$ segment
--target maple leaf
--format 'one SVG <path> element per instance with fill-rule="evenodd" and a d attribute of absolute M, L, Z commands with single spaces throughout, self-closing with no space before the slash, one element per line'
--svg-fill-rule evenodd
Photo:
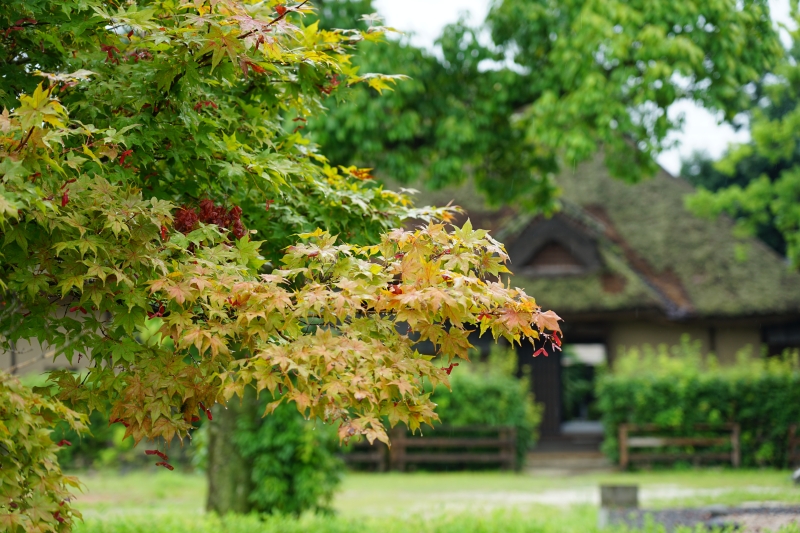
<path fill-rule="evenodd" d="M 452 328 L 443 334 L 439 340 L 439 352 L 451 357 L 456 356 L 463 359 L 468 359 L 468 351 L 472 346 L 467 339 L 469 332 L 456 328 Z"/>
<path fill-rule="evenodd" d="M 533 313 L 521 311 L 512 307 L 504 307 L 498 311 L 499 322 L 505 326 L 508 332 L 512 333 L 518 331 L 527 336 L 534 336 L 538 334 L 530 327 L 534 321 Z"/>
<path fill-rule="evenodd" d="M 242 42 L 238 39 L 235 31 L 224 32 L 221 28 L 214 26 L 208 34 L 206 44 L 199 52 L 200 57 L 207 53 L 211 53 L 211 68 L 212 72 L 219 64 L 223 58 L 227 55 L 232 63 L 237 64 L 238 53 L 242 50 L 243 46 Z"/>
<path fill-rule="evenodd" d="M 0 113 L 0 133 L 6 133 L 12 130 L 13 126 L 9 112 L 7 108 L 4 108 L 2 113 Z"/>
<path fill-rule="evenodd" d="M 188 300 L 193 299 L 193 292 L 189 285 L 185 283 L 179 283 L 179 284 L 167 286 L 164 290 L 169 297 L 179 304 L 183 304 Z"/>
<path fill-rule="evenodd" d="M 396 386 L 401 396 L 411 395 L 417 389 L 412 383 L 406 380 L 396 380 L 388 383 L 392 385 Z"/>
<path fill-rule="evenodd" d="M 547 311 L 545 312 L 538 312 L 534 314 L 533 319 L 539 330 L 542 331 L 549 330 L 560 334 L 561 330 L 559 322 L 562 320 L 554 311 Z"/>

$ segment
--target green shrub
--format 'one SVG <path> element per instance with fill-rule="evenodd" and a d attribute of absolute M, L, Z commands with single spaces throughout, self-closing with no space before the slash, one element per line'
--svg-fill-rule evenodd
<path fill-rule="evenodd" d="M 440 386 L 433 395 L 442 424 L 449 426 L 471 426 L 476 425 L 499 426 L 514 426 L 517 432 L 517 464 L 522 466 L 528 449 L 533 445 L 538 437 L 538 428 L 542 419 L 543 406 L 535 403 L 528 376 L 517 377 L 516 373 L 518 368 L 516 352 L 499 347 L 494 347 L 486 361 L 463 364 L 454 369 L 450 377 L 452 392 Z"/>
<path fill-rule="evenodd" d="M 332 497 L 344 471 L 344 465 L 336 455 L 339 451 L 338 440 L 335 428 L 316 421 L 305 420 L 294 405 L 281 404 L 271 415 L 258 419 L 242 416 L 237 419 L 237 431 L 235 441 L 243 457 L 251 463 L 251 477 L 254 488 L 249 497 L 255 511 L 266 513 L 298 514 L 308 510 L 321 511 L 329 510 Z M 260 413 L 264 411 L 270 395 L 263 395 L 261 401 Z"/>
<path fill-rule="evenodd" d="M 613 372 L 599 380 L 597 392 L 606 434 L 603 449 L 613 460 L 618 460 L 618 426 L 622 423 L 653 423 L 691 436 L 693 425 L 738 422 L 741 427 L 742 465 L 786 467 L 787 434 L 791 424 L 800 422 L 800 370 L 797 355 L 764 359 L 751 357 L 746 352 L 740 353 L 736 365 L 720 366 L 713 356 L 702 357 L 700 342 L 692 342 L 687 336 L 679 346 L 636 349 L 629 350 L 615 361 Z"/>

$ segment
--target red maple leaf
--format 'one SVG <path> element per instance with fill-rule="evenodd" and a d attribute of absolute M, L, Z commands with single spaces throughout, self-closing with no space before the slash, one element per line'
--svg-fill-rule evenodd
<path fill-rule="evenodd" d="M 124 165 L 126 158 L 127 158 L 132 155 L 133 151 L 134 150 L 130 149 L 125 151 L 120 155 L 120 165 Z"/>

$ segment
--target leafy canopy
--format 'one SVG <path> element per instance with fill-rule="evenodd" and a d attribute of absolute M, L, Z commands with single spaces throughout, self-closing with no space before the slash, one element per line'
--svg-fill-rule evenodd
<path fill-rule="evenodd" d="M 758 235 L 787 257 L 796 269 L 800 264 L 800 160 L 797 130 L 800 123 L 800 93 L 800 69 L 797 65 L 799 34 L 795 29 L 790 34 L 794 42 L 786 59 L 765 79 L 756 95 L 759 101 L 750 114 L 751 142 L 731 147 L 723 158 L 714 167 L 722 183 L 706 183 L 687 203 L 696 213 L 712 216 L 726 214 L 735 218 L 739 232 L 745 235 Z M 795 10 L 793 19 L 798 20 L 798 14 Z"/>
<path fill-rule="evenodd" d="M 438 41 L 440 51 L 436 55 L 399 40 L 376 48 L 371 42 L 360 45 L 366 50 L 353 61 L 364 69 L 408 74 L 413 80 L 399 85 L 394 93 L 379 97 L 359 87 L 313 124 L 315 135 L 332 161 L 368 165 L 402 181 L 416 181 L 421 175 L 434 187 L 460 183 L 471 177 L 479 190 L 498 203 L 522 204 L 533 209 L 549 208 L 558 191 L 553 176 L 602 150 L 612 175 L 633 181 L 655 171 L 654 156 L 670 145 L 669 134 L 681 126 L 680 117 L 666 114 L 671 104 L 686 97 L 730 119 L 751 104 L 744 86 L 756 81 L 778 63 L 782 49 L 770 19 L 767 0 L 673 1 L 587 0 L 503 0 L 494 3 L 484 27 L 473 29 L 460 22 L 447 28 Z"/>
<path fill-rule="evenodd" d="M 447 384 L 447 371 L 414 350 L 416 340 L 431 340 L 443 358 L 466 357 L 473 328 L 515 342 L 558 335 L 558 316 L 541 310 L 529 295 L 494 280 L 507 273 L 505 249 L 482 230 L 446 227 L 452 209 L 413 209 L 407 196 L 382 189 L 363 168 L 331 166 L 302 132 L 306 120 L 321 113 L 329 96 L 361 83 L 379 90 L 396 83 L 397 77 L 357 72 L 348 55 L 358 42 L 379 40 L 384 30 L 365 21 L 365 30 L 327 30 L 305 20 L 311 4 L 230 0 L 158 0 L 118 3 L 96 0 L 7 1 L 0 16 L 2 28 L 0 115 L 0 289 L 3 293 L 0 329 L 4 349 L 18 340 L 34 339 L 72 362 L 87 358 L 91 366 L 84 377 L 54 371 L 48 391 L 82 411 L 110 407 L 109 422 L 123 424 L 134 439 L 184 437 L 198 418 L 251 386 L 276 396 L 267 413 L 283 402 L 294 402 L 301 413 L 337 423 L 342 439 L 361 434 L 386 441 L 382 418 L 416 428 L 437 418 L 422 380 Z M 391 229 L 410 217 L 424 224 L 413 230 Z M 20 512 L 0 502 L 1 513 Z"/>

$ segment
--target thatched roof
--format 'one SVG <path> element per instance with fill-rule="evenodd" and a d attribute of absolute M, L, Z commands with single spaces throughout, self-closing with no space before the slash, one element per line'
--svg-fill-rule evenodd
<path fill-rule="evenodd" d="M 735 238 L 731 221 L 724 218 L 710 220 L 696 217 L 684 208 L 684 198 L 694 190 L 690 184 L 663 171 L 639 184 L 631 185 L 609 177 L 603 161 L 599 159 L 582 165 L 558 178 L 557 183 L 563 190 L 563 211 L 550 219 L 530 216 L 510 208 L 488 208 L 469 185 L 433 193 L 427 192 L 420 196 L 425 203 L 445 203 L 451 200 L 466 208 L 474 226 L 492 230 L 508 247 L 515 273 L 512 284 L 523 288 L 543 306 L 567 315 L 619 312 L 656 312 L 672 319 L 774 316 L 800 313 L 800 275 L 792 271 L 781 257 L 758 240 Z M 571 254 L 576 267 L 559 272 L 535 267 L 537 255 L 549 244 L 556 263 L 559 255 Z"/>

